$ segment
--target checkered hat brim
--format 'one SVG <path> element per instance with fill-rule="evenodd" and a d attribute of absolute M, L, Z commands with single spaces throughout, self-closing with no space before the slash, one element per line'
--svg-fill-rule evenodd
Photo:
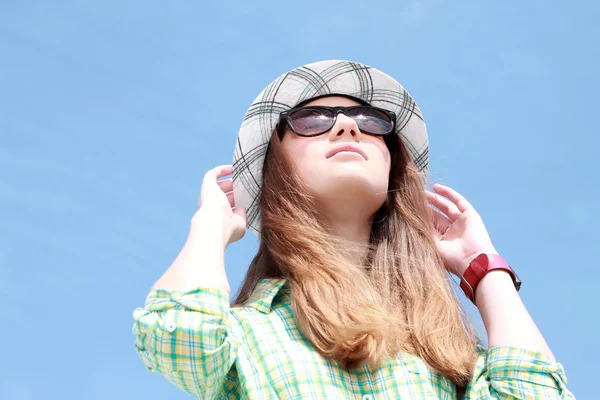
<path fill-rule="evenodd" d="M 396 114 L 396 132 L 404 142 L 415 164 L 421 173 L 426 174 L 428 165 L 428 141 L 426 127 L 418 106 L 406 90 L 392 78 L 379 70 L 352 61 L 328 60 L 301 66 L 277 78 L 260 93 L 249 108 L 243 120 L 238 136 L 234 152 L 232 176 L 236 206 L 244 206 L 247 211 L 247 228 L 260 235 L 261 216 L 258 204 L 262 181 L 262 170 L 267 147 L 282 112 L 288 110 L 305 101 L 325 95 L 348 95 L 362 100 L 373 106 L 389 110 Z"/>

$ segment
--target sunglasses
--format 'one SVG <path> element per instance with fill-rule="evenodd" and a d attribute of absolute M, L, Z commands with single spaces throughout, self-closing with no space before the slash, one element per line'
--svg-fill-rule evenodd
<path fill-rule="evenodd" d="M 285 122 L 290 129 L 299 136 L 310 137 L 321 135 L 328 131 L 333 127 L 340 112 L 353 120 L 357 125 L 360 131 L 371 135 L 382 136 L 388 135 L 394 132 L 396 117 L 394 113 L 386 110 L 370 106 L 359 105 L 357 106 L 341 107 L 311 106 L 294 108 L 280 114 L 280 122 Z M 280 136 L 283 132 L 283 123 L 280 123 L 278 127 Z"/>

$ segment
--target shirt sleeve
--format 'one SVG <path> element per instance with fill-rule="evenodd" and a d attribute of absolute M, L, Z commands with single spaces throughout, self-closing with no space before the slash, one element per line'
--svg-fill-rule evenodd
<path fill-rule="evenodd" d="M 135 336 L 135 349 L 144 362 L 148 371 L 159 372 L 169 381 L 183 390 L 203 399 L 211 399 L 222 389 L 229 371 L 235 362 L 238 345 L 232 325 L 236 321 L 231 315 L 228 294 L 223 289 L 203 288 L 186 291 L 159 289 L 153 291 L 148 295 L 144 308 L 136 308 L 133 314 L 134 320 L 133 332 Z"/>
<path fill-rule="evenodd" d="M 477 349 L 480 354 L 474 371 L 473 378 L 465 392 L 464 399 L 527 399 L 546 400 L 563 399 L 574 400 L 575 396 L 566 388 L 567 380 L 562 364 L 552 361 L 542 353 L 525 349 L 504 346 L 500 346 L 486 350 L 482 348 Z"/>

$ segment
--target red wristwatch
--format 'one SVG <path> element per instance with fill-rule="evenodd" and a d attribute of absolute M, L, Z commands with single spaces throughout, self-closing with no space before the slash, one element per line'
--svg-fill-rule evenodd
<path fill-rule="evenodd" d="M 488 254 L 482 253 L 475 258 L 469 265 L 462 276 L 460 286 L 468 298 L 475 304 L 475 293 L 480 281 L 488 272 L 495 270 L 504 270 L 510 274 L 516 290 L 520 289 L 522 283 L 514 271 L 501 256 L 494 254 Z"/>

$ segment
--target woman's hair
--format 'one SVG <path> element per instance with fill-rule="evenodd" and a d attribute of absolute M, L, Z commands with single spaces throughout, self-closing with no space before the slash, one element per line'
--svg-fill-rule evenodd
<path fill-rule="evenodd" d="M 329 233 L 325 217 L 321 215 L 306 187 L 293 169 L 293 165 L 283 152 L 279 135 L 273 134 L 263 167 L 263 183 L 259 201 L 262 216 L 261 237 L 259 249 L 232 305 L 236 307 L 245 303 L 260 280 L 266 278 L 285 278 L 291 291 L 293 312 L 298 326 L 305 337 L 321 355 L 349 369 L 364 364 L 376 369 L 388 357 L 396 357 L 401 350 L 422 358 L 430 368 L 451 379 L 460 387 L 468 385 L 474 368 L 478 339 L 453 290 L 449 274 L 444 267 L 434 241 L 434 225 L 421 178 L 402 141 L 395 135 L 385 138 L 391 155 L 388 199 L 373 218 L 370 242 L 363 265 L 355 265 L 345 257 L 349 246 L 357 247 Z"/>

